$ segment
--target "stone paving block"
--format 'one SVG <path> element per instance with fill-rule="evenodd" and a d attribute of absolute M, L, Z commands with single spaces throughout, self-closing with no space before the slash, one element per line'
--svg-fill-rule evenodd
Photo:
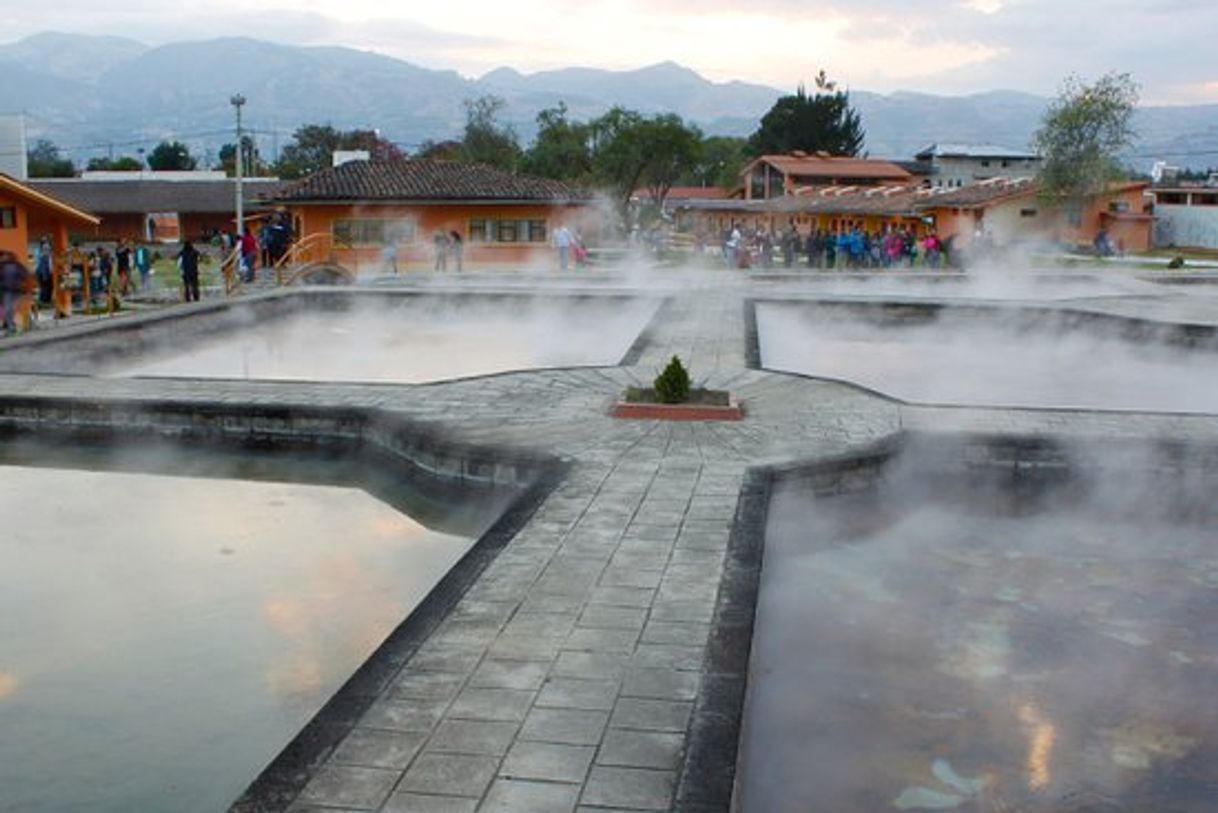
<path fill-rule="evenodd" d="M 564 650 L 629 654 L 633 652 L 640 633 L 629 629 L 577 628 L 571 632 L 563 646 Z"/>
<path fill-rule="evenodd" d="M 582 679 L 607 680 L 620 680 L 626 672 L 630 662 L 630 657 L 622 654 L 563 651 L 558 655 L 551 672 L 552 676 Z"/>
<path fill-rule="evenodd" d="M 399 731 L 430 731 L 440 720 L 449 702 L 445 699 L 417 700 L 398 700 L 391 696 L 380 698 L 373 703 L 359 720 L 360 725 L 366 727 Z"/>
<path fill-rule="evenodd" d="M 659 770 L 676 771 L 679 767 L 684 747 L 685 737 L 683 733 L 620 729 L 611 728 L 607 732 L 596 757 L 597 764 L 621 767 L 649 768 Z"/>
<path fill-rule="evenodd" d="M 658 587 L 664 574 L 663 570 L 641 570 L 629 567 L 608 567 L 601 574 L 598 584 L 602 586 L 613 586 L 643 588 L 654 588 Z"/>
<path fill-rule="evenodd" d="M 471 673 L 483 656 L 483 649 L 433 647 L 429 645 L 420 649 L 409 661 L 408 668 L 414 671 L 431 671 L 453 673 Z"/>
<path fill-rule="evenodd" d="M 701 676 L 699 672 L 686 672 L 668 669 L 637 669 L 629 672 L 623 682 L 621 692 L 622 696 L 672 700 L 692 701 L 696 698 Z"/>
<path fill-rule="evenodd" d="M 333 754 L 332 761 L 337 764 L 405 770 L 426 739 L 426 732 L 404 732 L 355 727 L 343 740 Z"/>
<path fill-rule="evenodd" d="M 552 677 L 544 685 L 535 703 L 537 707 L 567 708 L 608 711 L 612 709 L 619 690 L 619 682 L 612 680 L 589 680 Z"/>
<path fill-rule="evenodd" d="M 415 793 L 448 796 L 481 797 L 493 779 L 498 766 L 498 758 L 457 754 L 442 754 L 425 752 L 418 757 L 402 779 L 399 790 Z"/>
<path fill-rule="evenodd" d="M 575 745 L 596 745 L 600 740 L 609 717 L 608 713 L 596 711 L 544 708 L 534 708 L 528 715 L 519 735 L 519 740 L 526 740 Z"/>
<path fill-rule="evenodd" d="M 683 732 L 687 729 L 693 703 L 628 697 L 620 697 L 610 719 L 610 727 L 654 731 Z"/>
<path fill-rule="evenodd" d="M 684 623 L 711 623 L 714 613 L 714 602 L 710 600 L 701 601 L 656 601 L 651 608 L 650 618 L 654 620 Z"/>
<path fill-rule="evenodd" d="M 517 613 L 502 631 L 504 637 L 521 637 L 563 641 L 574 626 L 578 615 L 575 611 L 562 613 Z"/>
<path fill-rule="evenodd" d="M 475 688 L 495 688 L 525 690 L 534 690 L 540 688 L 548 671 L 548 666 L 534 661 L 496 660 L 488 658 L 481 663 L 469 680 L 469 686 Z"/>
<path fill-rule="evenodd" d="M 654 600 L 655 590 L 650 588 L 610 586 L 598 586 L 586 595 L 589 603 L 593 603 L 627 607 L 644 608 L 650 608 Z"/>
<path fill-rule="evenodd" d="M 427 743 L 427 751 L 447 752 L 493 756 L 501 756 L 506 753 L 517 733 L 519 725 L 515 722 L 482 721 L 459 719 L 446 719 L 441 722 Z"/>
<path fill-rule="evenodd" d="M 441 672 L 421 672 L 408 669 L 402 671 L 389 686 L 389 693 L 394 699 L 407 700 L 449 700 L 456 696 L 467 675 Z"/>
<path fill-rule="evenodd" d="M 617 807 L 639 810 L 665 811 L 669 809 L 675 786 L 675 773 L 668 771 L 657 771 L 645 769 L 594 766 L 580 800 L 582 806 Z"/>
<path fill-rule="evenodd" d="M 710 625 L 701 623 L 681 623 L 651 620 L 647 623 L 642 632 L 640 643 L 645 644 L 667 644 L 680 646 L 685 645 L 704 647 L 708 639 L 710 631 Z"/>
<path fill-rule="evenodd" d="M 644 608 L 621 607 L 597 604 L 590 604 L 583 609 L 577 622 L 578 626 L 592 628 L 619 629 L 642 631 L 648 613 Z"/>
<path fill-rule="evenodd" d="M 369 810 L 379 807 L 389 795 L 400 776 L 400 771 L 365 767 L 326 765 L 317 771 L 299 797 L 300 803 Z"/>
<path fill-rule="evenodd" d="M 574 786 L 537 782 L 497 779 L 479 809 L 479 813 L 573 813 L 580 788 Z"/>
<path fill-rule="evenodd" d="M 475 813 L 478 803 L 476 799 L 426 795 L 402 792 L 392 795 L 381 813 Z"/>
<path fill-rule="evenodd" d="M 429 644 L 440 646 L 452 645 L 459 646 L 487 646 L 495 638 L 499 631 L 500 625 L 498 621 L 490 620 L 450 620 L 440 626 L 429 640 Z"/>
<path fill-rule="evenodd" d="M 582 783 L 585 779 L 596 750 L 594 746 L 567 745 L 541 742 L 519 741 L 511 748 L 500 769 L 500 775 L 505 777 L 571 783 Z"/>
<path fill-rule="evenodd" d="M 531 706 L 536 693 L 530 690 L 486 689 L 466 688 L 455 699 L 448 711 L 448 716 L 455 719 L 468 719 L 498 721 L 522 721 Z"/>
<path fill-rule="evenodd" d="M 557 657 L 562 645 L 561 639 L 542 639 L 521 635 L 501 636 L 490 646 L 487 654 L 489 658 L 517 661 L 530 661 L 548 664 Z"/>
<path fill-rule="evenodd" d="M 535 593 L 528 596 L 520 606 L 519 613 L 524 614 L 566 613 L 577 614 L 583 602 L 583 597 L 576 595 L 544 594 Z"/>
<path fill-rule="evenodd" d="M 655 524 L 645 523 L 635 520 L 629 525 L 623 535 L 623 541 L 637 540 L 671 544 L 676 541 L 681 530 L 680 522 L 674 522 L 663 524 Z"/>

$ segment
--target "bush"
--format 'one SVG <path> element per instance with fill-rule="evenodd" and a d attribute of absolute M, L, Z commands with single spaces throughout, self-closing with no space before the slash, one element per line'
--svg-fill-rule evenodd
<path fill-rule="evenodd" d="M 683 403 L 688 400 L 691 386 L 690 377 L 678 357 L 674 355 L 669 363 L 654 381 L 654 388 L 657 399 L 662 403 L 669 404 Z"/>
<path fill-rule="evenodd" d="M 1185 267 L 1185 259 L 1181 256 L 1177 255 L 1172 258 L 1167 265 L 1167 269 L 1179 269 Z"/>

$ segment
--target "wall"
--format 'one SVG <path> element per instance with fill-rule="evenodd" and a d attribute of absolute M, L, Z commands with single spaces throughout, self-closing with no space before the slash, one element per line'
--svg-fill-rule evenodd
<path fill-rule="evenodd" d="M 26 206 L 23 202 L 0 193 L 0 208 L 8 208 L 12 207 L 16 209 L 16 219 L 15 228 L 0 228 L 0 250 L 12 251 L 20 258 L 25 258 L 28 252 L 28 214 Z"/>
<path fill-rule="evenodd" d="M 1158 247 L 1184 247 L 1218 249 L 1218 206 L 1197 206 L 1173 205 L 1158 203 L 1155 207 L 1154 245 Z"/>
<path fill-rule="evenodd" d="M 932 185 L 937 187 L 962 186 L 997 177 L 1015 178 L 1032 178 L 1039 168 L 1039 160 L 1011 159 L 948 158 L 934 158 L 935 171 L 932 177 Z"/>
<path fill-rule="evenodd" d="M 319 233 L 330 234 L 333 220 L 357 217 L 412 220 L 416 226 L 413 242 L 399 244 L 398 265 L 400 270 L 431 268 L 434 262 L 433 236 L 438 232 L 458 231 L 464 238 L 464 262 L 469 266 L 504 265 L 557 264 L 556 255 L 551 246 L 551 239 L 558 226 L 565 223 L 572 232 L 579 232 L 587 239 L 595 232 L 598 224 L 597 214 L 591 207 L 541 204 L 514 204 L 348 205 L 297 205 L 287 207 L 292 216 L 299 219 L 301 238 Z M 471 219 L 496 219 L 545 219 L 547 226 L 546 241 L 537 243 L 481 244 L 472 242 L 469 237 Z M 336 259 L 340 264 L 357 271 L 361 268 L 380 269 L 383 264 L 380 245 L 336 250 Z"/>

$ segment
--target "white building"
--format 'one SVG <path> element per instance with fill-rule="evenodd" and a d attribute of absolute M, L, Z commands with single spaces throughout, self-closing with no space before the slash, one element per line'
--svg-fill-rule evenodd
<path fill-rule="evenodd" d="M 27 155 L 27 146 L 24 118 L 22 114 L 0 114 L 0 172 L 20 181 L 24 181 L 28 178 Z"/>
<path fill-rule="evenodd" d="M 930 166 L 929 185 L 935 188 L 957 188 L 997 178 L 1005 178 L 1014 180 L 1035 178 L 1042 160 L 1038 154 L 991 145 L 947 144 L 932 144 L 915 155 L 918 161 Z"/>

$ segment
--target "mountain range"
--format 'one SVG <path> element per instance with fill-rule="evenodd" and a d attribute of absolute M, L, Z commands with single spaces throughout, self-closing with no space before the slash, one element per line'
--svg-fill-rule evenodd
<path fill-rule="evenodd" d="M 374 128 L 408 150 L 424 141 L 458 137 L 464 122 L 463 100 L 495 93 L 507 102 L 501 117 L 528 143 L 538 111 L 563 102 L 576 120 L 595 117 L 616 103 L 646 113 L 675 112 L 713 135 L 748 135 L 760 118 L 786 90 L 737 81 L 713 82 L 671 61 L 623 72 L 578 67 L 524 74 L 505 66 L 473 79 L 449 70 L 428 69 L 384 55 L 340 47 L 293 46 L 240 37 L 150 46 L 127 38 L 46 32 L 0 47 L 0 68 L 7 79 L 0 87 L 0 112 L 25 112 L 30 138 L 49 137 L 79 163 L 93 155 L 129 154 L 169 137 L 182 140 L 196 153 L 213 159 L 220 145 L 231 140 L 235 114 L 229 100 L 236 91 L 245 95 L 244 122 L 256 132 L 263 155 L 273 155 L 299 125 L 325 122 L 341 128 Z M 862 117 L 869 155 L 904 159 L 931 143 L 989 143 L 1016 148 L 1027 147 L 1049 99 L 1005 89 L 958 97 L 909 92 L 881 94 L 853 89 L 850 100 Z M 1143 170 L 1157 157 L 1182 166 L 1218 165 L 1218 105 L 1141 107 L 1134 122 L 1139 135 L 1130 160 Z"/>

